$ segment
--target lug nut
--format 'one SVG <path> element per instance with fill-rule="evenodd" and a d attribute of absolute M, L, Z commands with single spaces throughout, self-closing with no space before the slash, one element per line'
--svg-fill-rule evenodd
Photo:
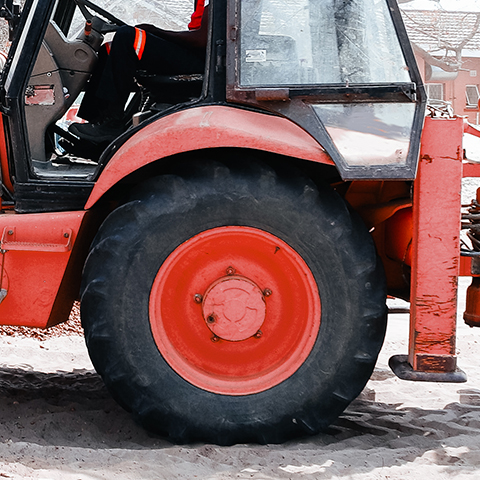
<path fill-rule="evenodd" d="M 265 297 L 270 297 L 268 296 L 272 295 L 272 291 L 268 288 L 266 288 L 263 292 L 263 293 Z"/>
<path fill-rule="evenodd" d="M 195 303 L 202 303 L 203 300 L 203 296 L 202 295 L 197 293 L 197 294 L 194 295 L 194 299 Z"/>
<path fill-rule="evenodd" d="M 255 339 L 256 337 L 257 339 L 262 337 L 263 333 L 261 330 L 258 330 L 254 335 Z"/>
<path fill-rule="evenodd" d="M 219 341 L 219 337 L 215 335 L 211 338 L 211 341 L 215 343 Z"/>
<path fill-rule="evenodd" d="M 235 274 L 236 272 L 236 271 L 233 267 L 229 266 L 231 267 L 228 267 L 226 271 L 227 275 L 229 275 L 230 276 Z"/>

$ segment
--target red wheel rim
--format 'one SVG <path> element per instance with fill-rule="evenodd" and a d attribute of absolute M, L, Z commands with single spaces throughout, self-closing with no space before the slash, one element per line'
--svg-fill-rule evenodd
<path fill-rule="evenodd" d="M 307 358 L 315 343 L 320 325 L 320 298 L 316 282 L 307 264 L 294 249 L 274 235 L 252 227 L 219 227 L 198 234 L 176 248 L 168 257 L 160 269 L 154 281 L 150 298 L 150 320 L 153 336 L 162 355 L 173 370 L 190 383 L 205 390 L 220 394 L 243 395 L 261 392 L 281 383 L 297 371 Z"/>

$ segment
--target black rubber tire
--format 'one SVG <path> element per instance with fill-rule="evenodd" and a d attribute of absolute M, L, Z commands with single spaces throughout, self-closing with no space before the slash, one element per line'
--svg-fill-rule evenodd
<path fill-rule="evenodd" d="M 361 220 L 350 212 L 342 198 L 326 185 L 318 187 L 309 180 L 289 170 L 279 171 L 245 158 L 240 166 L 202 162 L 182 168 L 179 174 L 159 176 L 144 184 L 132 200 L 112 212 L 99 230 L 84 268 L 81 304 L 81 314 L 88 348 L 93 364 L 118 402 L 133 413 L 134 418 L 148 430 L 167 436 L 172 442 L 183 443 L 198 440 L 225 445 L 241 442 L 278 443 L 299 435 L 314 434 L 326 428 L 363 389 L 372 372 L 385 335 L 386 321 L 386 289 L 383 269 L 370 236 Z M 320 331 L 310 355 L 300 368 L 285 381 L 263 392 L 242 396 L 215 394 L 196 387 L 184 380 L 165 362 L 154 341 L 149 324 L 149 295 L 153 280 L 166 257 L 180 244 L 204 230 L 223 225 L 251 226 L 265 230 L 281 238 L 301 255 L 311 270 L 319 288 L 322 309 Z"/>

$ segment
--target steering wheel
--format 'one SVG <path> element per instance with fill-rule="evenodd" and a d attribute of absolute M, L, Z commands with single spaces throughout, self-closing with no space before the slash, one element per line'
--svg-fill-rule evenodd
<path fill-rule="evenodd" d="M 101 33 L 106 33 L 114 31 L 119 27 L 123 26 L 127 24 L 113 15 L 107 11 L 88 0 L 73 0 L 74 2 L 79 8 L 82 14 L 86 20 L 91 20 L 93 16 L 90 10 L 100 15 L 109 21 L 103 23 L 101 29 Z"/>

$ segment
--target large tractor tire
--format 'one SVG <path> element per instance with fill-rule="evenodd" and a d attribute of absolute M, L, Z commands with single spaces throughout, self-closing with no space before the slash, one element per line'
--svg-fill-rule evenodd
<path fill-rule="evenodd" d="M 111 213 L 100 229 L 85 265 L 82 290 L 81 313 L 88 349 L 94 365 L 115 398 L 144 427 L 179 443 L 197 440 L 225 445 L 240 442 L 279 443 L 295 436 L 317 433 L 326 428 L 362 390 L 371 375 L 385 335 L 386 317 L 384 274 L 369 233 L 359 218 L 350 212 L 343 200 L 325 184 L 319 187 L 308 179 L 288 171 L 276 171 L 254 161 L 243 161 L 241 167 L 210 162 L 182 169 L 178 174 L 160 176 L 146 183 L 131 200 Z"/>

